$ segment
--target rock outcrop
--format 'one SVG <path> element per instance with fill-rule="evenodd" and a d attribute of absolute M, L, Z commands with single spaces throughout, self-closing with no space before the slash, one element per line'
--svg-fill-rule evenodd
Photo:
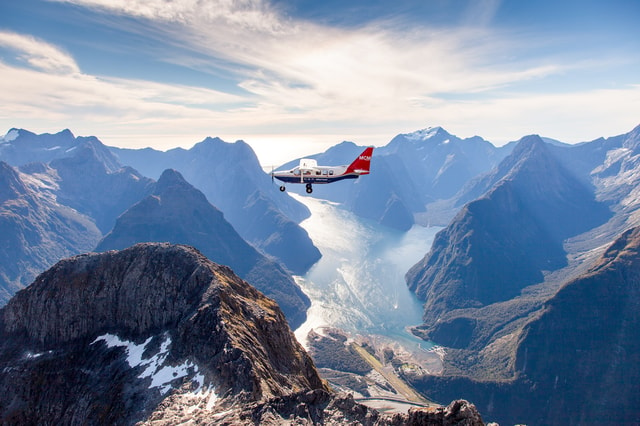
<path fill-rule="evenodd" d="M 139 244 L 127 250 L 77 256 L 60 262 L 37 278 L 32 285 L 17 294 L 0 312 L 0 367 L 4 373 L 0 379 L 0 422 L 53 423 L 133 423 L 146 418 L 159 408 L 167 397 L 189 399 L 196 409 L 212 413 L 249 401 L 259 401 L 300 391 L 324 388 L 310 358 L 296 341 L 277 305 L 240 279 L 230 269 L 215 264 L 191 247 L 165 244 Z"/>

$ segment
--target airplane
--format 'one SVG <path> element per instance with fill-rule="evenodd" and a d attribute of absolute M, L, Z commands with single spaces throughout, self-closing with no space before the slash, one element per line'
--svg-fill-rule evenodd
<path fill-rule="evenodd" d="M 370 163 L 374 147 L 367 147 L 351 164 L 338 166 L 321 166 L 317 165 L 317 161 L 313 159 L 300 159 L 299 166 L 287 171 L 271 171 L 272 179 L 275 178 L 285 183 L 306 184 L 306 192 L 310 194 L 313 192 L 312 184 L 326 184 L 346 179 L 356 179 L 361 175 L 370 174 Z M 287 189 L 283 185 L 278 188 L 283 192 Z"/>

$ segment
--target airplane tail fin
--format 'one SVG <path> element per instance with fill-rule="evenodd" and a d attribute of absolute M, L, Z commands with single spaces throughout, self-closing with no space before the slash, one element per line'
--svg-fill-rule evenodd
<path fill-rule="evenodd" d="M 357 173 L 358 175 L 370 173 L 370 163 L 374 147 L 367 147 L 348 167 L 345 173 Z"/>

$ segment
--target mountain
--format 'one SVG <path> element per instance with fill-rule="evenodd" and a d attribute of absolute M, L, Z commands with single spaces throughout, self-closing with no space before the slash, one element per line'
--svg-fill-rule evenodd
<path fill-rule="evenodd" d="M 295 274 L 303 274 L 321 257 L 320 253 L 310 240 L 307 233 L 297 223 L 307 217 L 309 213 L 306 207 L 286 195 L 279 192 L 267 174 L 263 172 L 253 150 L 244 142 L 227 143 L 218 138 L 207 138 L 188 150 L 178 148 L 163 152 L 151 149 L 137 150 L 111 148 L 113 152 L 123 164 L 130 165 L 145 175 L 156 178 L 168 167 L 177 170 L 191 183 L 205 194 L 209 201 L 224 213 L 227 219 L 243 238 L 264 252 L 277 258 L 290 270 Z"/>
<path fill-rule="evenodd" d="M 415 207 L 410 192 L 405 190 L 406 186 L 399 184 L 402 180 L 401 175 L 404 170 L 403 168 L 398 169 L 386 157 L 378 156 L 372 162 L 375 172 L 354 182 L 349 195 L 343 204 L 344 207 L 358 216 L 368 219 L 385 226 L 403 231 L 409 230 L 414 224 L 413 214 Z M 389 183 L 399 183 L 394 185 Z"/>
<path fill-rule="evenodd" d="M 509 364 L 511 376 L 500 380 L 472 377 L 458 371 L 440 376 L 422 376 L 412 383 L 435 400 L 445 400 L 452 395 L 473 400 L 485 417 L 503 424 L 517 424 L 573 425 L 592 424 L 604 425 L 637 424 L 640 420 L 638 408 L 640 401 L 640 338 L 637 332 L 640 326 L 640 227 L 634 227 L 625 232 L 605 250 L 586 272 L 565 283 L 530 315 L 525 315 L 524 321 L 481 351 L 472 353 L 453 349 L 446 349 L 467 358 L 496 357 L 497 352 L 507 350 L 505 362 Z"/>
<path fill-rule="evenodd" d="M 336 182 L 329 185 L 316 185 L 312 196 L 341 203 L 349 210 L 360 216 L 396 229 L 407 230 L 416 222 L 435 225 L 445 225 L 461 206 L 441 202 L 453 197 L 468 183 L 479 175 L 491 170 L 511 151 L 512 145 L 499 148 L 479 137 L 461 139 L 447 132 L 439 126 L 396 136 L 385 146 L 376 148 L 372 160 L 372 173 L 355 181 Z M 348 164 L 364 149 L 351 142 L 343 142 L 322 153 L 307 156 L 322 164 L 331 165 Z M 298 165 L 299 159 L 285 164 L 278 169 L 289 169 Z M 292 184 L 287 190 L 299 192 Z"/>
<path fill-rule="evenodd" d="M 561 268 L 567 264 L 563 243 L 565 239 L 595 227 L 607 221 L 611 214 L 605 205 L 596 201 L 594 193 L 564 168 L 538 136 L 529 136 L 520 140 L 510 155 L 504 159 L 496 169 L 485 178 L 492 186 L 484 196 L 466 205 L 445 229 L 436 236 L 431 251 L 407 273 L 407 284 L 425 303 L 425 322 L 433 325 L 443 313 L 456 309 L 479 307 L 514 298 L 526 287 L 544 280 L 543 272 Z M 439 327 L 446 325 L 440 317 Z"/>
<path fill-rule="evenodd" d="M 33 173 L 23 173 L 0 160 L 0 306 L 5 304 L 15 292 L 29 284 L 35 276 L 62 258 L 92 249 L 100 238 L 101 233 L 90 218 L 67 206 L 57 203 L 54 192 L 58 184 L 51 169 L 42 164 L 32 166 Z"/>
<path fill-rule="evenodd" d="M 181 415 L 205 416 L 224 411 L 236 403 L 259 401 L 305 389 L 325 389 L 311 360 L 295 340 L 276 304 L 236 277 L 230 269 L 216 265 L 192 248 L 163 244 L 142 244 L 123 251 L 83 255 L 62 261 L 38 277 L 34 284 L 18 294 L 0 311 L 2 340 L 1 361 L 4 373 L 1 380 L 3 421 L 41 423 L 132 423 L 168 414 L 179 404 L 187 404 L 194 409 Z"/>
<path fill-rule="evenodd" d="M 72 156 L 75 150 L 84 145 L 88 144 L 94 147 L 95 154 L 109 172 L 116 171 L 121 167 L 115 158 L 101 142 L 96 137 L 75 137 L 71 131 L 67 129 L 55 134 L 35 134 L 24 129 L 18 129 L 12 128 L 4 137 L 0 138 L 0 159 L 14 166 L 21 166 L 33 162 L 48 163 L 52 160 Z"/>
<path fill-rule="evenodd" d="M 381 155 L 396 154 L 401 158 L 407 170 L 411 171 L 413 178 L 421 190 L 425 204 L 432 200 L 451 198 L 467 182 L 478 175 L 490 170 L 496 165 L 509 153 L 508 149 L 495 147 L 489 142 L 477 136 L 471 138 L 461 139 L 449 133 L 441 127 L 433 127 L 406 134 L 399 134 L 390 141 L 388 145 L 380 149 Z"/>
<path fill-rule="evenodd" d="M 96 140 L 90 139 L 76 146 L 71 156 L 54 159 L 49 164 L 51 168 L 55 170 L 59 178 L 59 189 L 57 193 L 57 198 L 60 203 L 67 205 L 93 218 L 96 224 L 103 234 L 109 232 L 115 224 L 115 219 L 130 206 L 149 193 L 152 180 L 141 175 L 135 170 L 129 167 L 115 167 L 117 160 L 106 148 L 102 143 Z"/>
<path fill-rule="evenodd" d="M 68 129 L 55 134 L 46 134 L 37 135 L 23 129 L 11 129 L 4 138 L 0 140 L 0 159 L 28 173 L 34 163 L 46 163 L 53 173 L 52 179 L 56 181 L 54 194 L 58 203 L 72 208 L 92 218 L 102 233 L 107 233 L 113 226 L 117 217 L 132 204 L 146 195 L 152 180 L 142 176 L 130 167 L 122 167 L 115 156 L 96 137 L 75 137 Z"/>
<path fill-rule="evenodd" d="M 151 194 L 131 207 L 119 217 L 114 228 L 96 247 L 97 251 L 124 249 L 138 242 L 168 242 L 192 245 L 210 259 L 218 263 L 230 266 L 239 276 L 248 281 L 269 297 L 275 299 L 283 310 L 293 329 L 302 324 L 306 318 L 306 311 L 310 304 L 308 297 L 304 294 L 284 268 L 274 261 L 265 257 L 242 239 L 235 230 L 225 219 L 220 211 L 210 204 L 202 193 L 184 180 L 181 174 L 174 170 L 166 170 L 155 185 Z"/>
<path fill-rule="evenodd" d="M 364 424 L 377 425 L 458 424 L 479 425 L 483 423 L 474 406 L 462 401 L 455 401 L 445 408 L 434 410 L 413 410 L 408 414 L 388 417 L 355 402 L 351 396 L 332 394 L 319 377 L 311 359 L 297 342 L 276 304 L 239 278 L 228 268 L 215 264 L 194 249 L 185 245 L 139 244 L 125 250 L 86 254 L 61 261 L 38 277 L 32 285 L 18 293 L 0 312 L 0 423 L 7 424 L 201 424 L 270 425 L 293 424 Z"/>
<path fill-rule="evenodd" d="M 545 304 L 539 316 L 525 327 L 518 348 L 515 367 L 517 373 L 537 384 L 536 393 L 544 408 L 537 415 L 537 423 L 571 424 L 563 419 L 573 418 L 573 424 L 598 423 L 630 424 L 639 422 L 640 386 L 640 311 L 640 228 L 632 228 L 621 235 L 605 252 L 591 270 L 563 286 L 554 297 Z M 575 410 L 579 406 L 579 412 L 568 416 L 569 410 Z M 610 415 L 611 411 L 617 414 L 614 420 Z"/>

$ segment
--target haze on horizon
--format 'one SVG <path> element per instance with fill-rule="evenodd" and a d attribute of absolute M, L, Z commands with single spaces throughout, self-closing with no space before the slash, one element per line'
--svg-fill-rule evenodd
<path fill-rule="evenodd" d="M 581 0 L 524 2 L 516 0 L 351 1 L 271 0 L 24 0 L 0 5 L 0 89 L 3 101 L 0 107 L 0 133 L 16 126 L 40 133 L 52 133 L 68 128 L 78 135 L 97 135 L 106 145 L 126 147 L 187 148 L 211 135 L 229 141 L 243 139 L 252 146 L 263 164 L 277 164 L 294 157 L 319 151 L 347 139 L 362 145 L 385 145 L 394 135 L 437 125 L 460 137 L 481 136 L 499 146 L 533 132 L 570 143 L 625 133 L 639 124 L 640 102 L 640 2 L 633 0 Z"/>

